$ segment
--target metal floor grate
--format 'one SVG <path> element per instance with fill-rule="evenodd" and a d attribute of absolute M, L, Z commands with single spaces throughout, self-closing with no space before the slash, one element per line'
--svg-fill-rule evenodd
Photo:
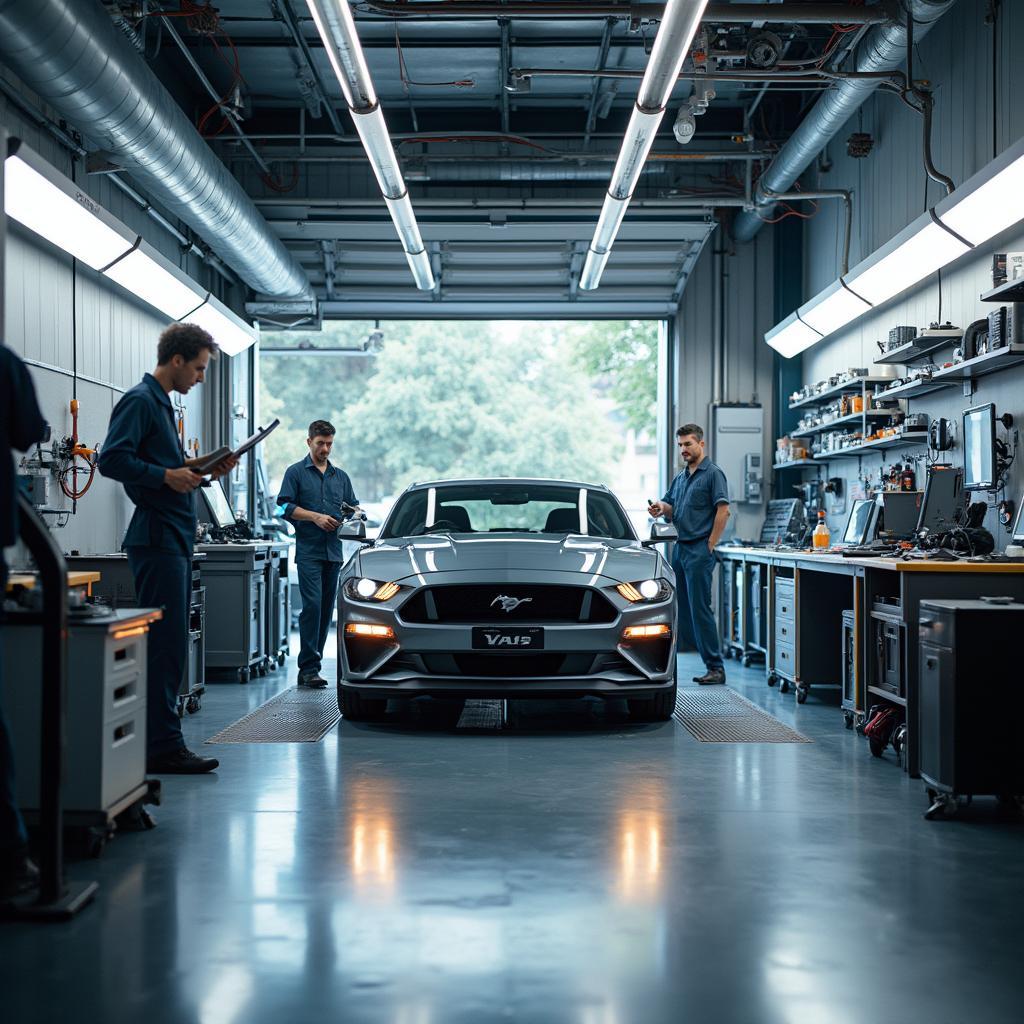
<path fill-rule="evenodd" d="M 725 687 L 717 687 L 712 690 L 679 689 L 673 717 L 698 741 L 713 743 L 809 743 L 813 741 L 781 722 L 741 695 Z"/>
<path fill-rule="evenodd" d="M 503 728 L 504 709 L 502 700 L 467 700 L 457 725 L 459 730 L 499 730 Z"/>
<path fill-rule="evenodd" d="M 278 743 L 317 742 L 340 721 L 335 687 L 317 689 L 293 687 L 279 694 L 242 718 L 205 741 L 207 744 L 228 743 Z"/>

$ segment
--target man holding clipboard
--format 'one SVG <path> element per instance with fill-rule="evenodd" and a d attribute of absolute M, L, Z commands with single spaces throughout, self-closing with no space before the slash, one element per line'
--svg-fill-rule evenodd
<path fill-rule="evenodd" d="M 198 774 L 215 770 L 219 761 L 194 754 L 185 745 L 176 706 L 187 655 L 189 593 L 191 582 L 191 561 L 197 523 L 194 492 L 203 482 L 204 472 L 216 480 L 238 465 L 237 457 L 227 450 L 214 461 L 185 459 L 169 393 L 187 394 L 194 385 L 202 383 L 210 359 L 218 349 L 211 335 L 196 324 L 174 323 L 159 336 L 157 368 L 122 396 L 112 412 L 108 434 L 99 456 L 99 473 L 122 483 L 135 509 L 123 542 L 135 580 L 137 600 L 142 607 L 163 607 L 163 618 L 150 628 L 147 658 L 147 771 L 156 774 Z"/>

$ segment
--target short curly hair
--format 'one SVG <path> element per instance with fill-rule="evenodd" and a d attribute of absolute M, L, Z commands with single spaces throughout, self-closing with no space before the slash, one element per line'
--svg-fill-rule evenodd
<path fill-rule="evenodd" d="M 218 352 L 218 346 L 211 334 L 197 324 L 189 323 L 172 323 L 160 335 L 158 345 L 158 365 L 162 366 L 168 364 L 175 355 L 180 355 L 186 363 L 196 358 L 204 349 L 210 351 L 212 356 Z"/>

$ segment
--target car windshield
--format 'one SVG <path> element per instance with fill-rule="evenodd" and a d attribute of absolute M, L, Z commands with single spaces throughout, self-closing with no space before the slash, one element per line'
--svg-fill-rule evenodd
<path fill-rule="evenodd" d="M 430 533 L 480 533 L 525 532 L 544 534 L 582 534 L 620 540 L 636 540 L 635 533 L 620 505 L 610 494 L 595 489 L 549 484 L 444 484 L 405 493 L 396 504 L 381 533 L 382 538 L 418 536 Z"/>

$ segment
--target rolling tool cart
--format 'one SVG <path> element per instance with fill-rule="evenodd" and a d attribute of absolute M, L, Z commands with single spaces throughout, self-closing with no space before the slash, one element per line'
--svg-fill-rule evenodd
<path fill-rule="evenodd" d="M 845 609 L 842 614 L 841 649 L 842 660 L 841 693 L 841 703 L 846 729 L 853 729 L 857 712 L 856 671 L 857 655 L 855 644 L 855 635 L 856 615 L 854 609 Z"/>
<path fill-rule="evenodd" d="M 290 621 L 290 591 L 288 579 L 290 544 L 273 541 L 270 545 L 266 569 L 266 612 L 265 635 L 267 644 L 266 655 L 268 668 L 272 670 L 285 664 L 288 652 Z"/>
<path fill-rule="evenodd" d="M 767 680 L 769 687 L 779 683 L 780 692 L 785 693 L 796 684 L 796 582 L 794 577 L 774 576 L 774 661 Z"/>
<path fill-rule="evenodd" d="M 989 794 L 1020 809 L 1024 794 L 1024 688 L 1021 684 L 1019 639 L 1024 631 L 1024 605 L 1006 597 L 974 600 L 923 600 L 919 608 L 919 682 L 920 774 L 925 783 L 930 805 L 924 816 L 930 820 L 955 812 L 962 799 Z"/>
<path fill-rule="evenodd" d="M 206 588 L 206 644 L 205 659 L 208 681 L 214 681 L 212 670 L 224 676 L 232 676 L 242 683 L 247 683 L 254 674 L 265 674 L 267 670 L 266 638 L 266 567 L 271 546 L 269 542 L 247 541 L 203 544 L 198 549 L 208 557 L 203 567 L 203 582 Z"/>

